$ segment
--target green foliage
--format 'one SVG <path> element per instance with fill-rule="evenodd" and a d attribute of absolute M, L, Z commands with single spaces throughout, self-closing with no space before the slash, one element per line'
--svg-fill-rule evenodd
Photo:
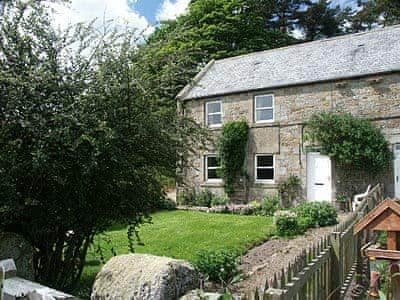
<path fill-rule="evenodd" d="M 180 205 L 194 206 L 196 202 L 196 194 L 194 190 L 186 190 L 180 192 L 177 197 L 177 203 Z"/>
<path fill-rule="evenodd" d="M 261 203 L 261 215 L 268 216 L 273 216 L 275 212 L 279 209 L 280 209 L 279 198 L 276 196 L 267 196 L 266 198 L 265 196 Z"/>
<path fill-rule="evenodd" d="M 348 199 L 346 195 L 338 195 L 336 199 L 337 202 L 340 203 L 347 203 L 348 201 Z"/>
<path fill-rule="evenodd" d="M 358 0 L 359 7 L 357 11 L 353 13 L 350 19 L 351 23 L 351 29 L 355 32 L 369 30 L 377 26 L 385 26 L 399 24 L 400 22 L 400 2 L 391 0 Z"/>
<path fill-rule="evenodd" d="M 101 233 L 116 221 L 131 224 L 127 234 L 132 239 L 137 232 L 136 228 L 149 219 L 148 212 L 159 204 L 164 198 L 160 176 L 174 176 L 178 153 L 184 158 L 188 145 L 198 130 L 190 126 L 191 122 L 159 107 L 153 101 L 154 91 L 142 87 L 153 78 L 148 74 L 144 77 L 138 64 L 138 53 L 132 32 L 118 35 L 114 32 L 100 33 L 87 26 L 80 25 L 64 33 L 60 33 L 52 28 L 47 6 L 38 1 L 19 1 L 15 0 L 0 8 L 0 160 L 0 230 L 20 233 L 35 247 L 35 271 L 37 280 L 51 286 L 69 291 L 79 280 L 85 261 L 85 257 L 95 235 Z"/>
<path fill-rule="evenodd" d="M 212 196 L 211 205 L 214 206 L 227 205 L 229 202 L 230 201 L 228 197 L 224 195 L 216 194 Z"/>
<path fill-rule="evenodd" d="M 242 176 L 246 174 L 244 167 L 245 162 L 249 128 L 248 124 L 244 121 L 231 121 L 224 124 L 218 143 L 218 150 L 221 160 L 221 176 L 224 181 L 226 194 L 234 193 L 234 185 L 240 176 Z"/>
<path fill-rule="evenodd" d="M 288 237 L 295 236 L 295 235 L 303 233 L 304 227 L 300 226 L 296 213 L 292 211 L 285 210 L 283 211 L 277 211 L 274 216 L 277 233 L 280 236 Z"/>
<path fill-rule="evenodd" d="M 168 198 L 164 198 L 164 199 L 158 202 L 156 206 L 157 209 L 162 210 L 174 210 L 176 209 L 176 205 L 175 201 L 172 200 Z"/>
<path fill-rule="evenodd" d="M 367 171 L 372 174 L 376 174 L 387 169 L 392 159 L 392 154 L 389 149 L 389 144 L 380 129 L 376 127 L 368 120 L 355 117 L 350 114 L 321 113 L 313 116 L 308 123 L 309 127 L 309 138 L 313 141 L 318 141 L 322 147 L 322 152 L 330 156 L 338 166 L 347 169 L 359 171 Z"/>
<path fill-rule="evenodd" d="M 300 178 L 294 175 L 290 175 L 286 180 L 282 181 L 278 184 L 278 190 L 281 200 L 281 204 L 285 207 L 290 207 L 295 199 L 300 197 L 302 191 L 301 182 Z"/>
<path fill-rule="evenodd" d="M 303 202 L 293 209 L 299 218 L 308 218 L 307 222 L 309 223 L 310 227 L 319 226 L 321 227 L 334 225 L 337 224 L 337 214 L 336 210 L 334 206 L 327 202 Z"/>
<path fill-rule="evenodd" d="M 310 3 L 309 7 L 305 10 L 298 13 L 299 17 L 299 25 L 303 28 L 305 35 L 306 40 L 313 40 L 323 38 L 331 37 L 342 33 L 342 27 L 348 17 L 349 12 L 345 10 L 343 12 L 339 5 L 332 7 L 330 0 L 318 0 L 320 1 Z"/>
<path fill-rule="evenodd" d="M 196 197 L 196 203 L 195 201 L 196 206 L 210 207 L 212 202 L 213 196 L 213 194 L 208 188 L 201 190 L 199 194 Z"/>
<path fill-rule="evenodd" d="M 210 280 L 216 282 L 227 282 L 239 273 L 238 266 L 239 259 L 238 258 L 238 254 L 236 251 L 226 250 L 211 250 L 207 251 L 199 251 L 195 260 L 194 264 L 199 271 L 203 274 Z"/>

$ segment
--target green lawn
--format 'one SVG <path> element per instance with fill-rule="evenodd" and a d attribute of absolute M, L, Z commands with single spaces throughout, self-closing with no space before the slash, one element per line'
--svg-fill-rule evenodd
<path fill-rule="evenodd" d="M 191 260 L 195 258 L 197 251 L 208 249 L 234 249 L 244 252 L 252 246 L 265 240 L 274 233 L 272 218 L 259 216 L 245 216 L 222 214 L 210 214 L 198 212 L 176 211 L 160 212 L 152 215 L 152 224 L 145 224 L 140 229 L 140 237 L 144 245 L 134 247 L 137 252 Z M 89 296 L 90 288 L 97 273 L 101 267 L 100 261 L 92 249 L 87 255 L 87 265 L 82 276 L 82 284 L 74 294 L 84 298 Z M 127 237 L 127 231 L 125 226 L 117 226 L 108 230 L 107 235 L 117 254 L 129 253 Z M 112 256 L 109 245 L 102 241 L 101 246 L 105 249 L 103 254 L 106 260 Z"/>

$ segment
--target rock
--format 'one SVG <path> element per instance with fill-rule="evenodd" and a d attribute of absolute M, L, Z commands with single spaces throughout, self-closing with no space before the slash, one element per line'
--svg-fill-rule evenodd
<path fill-rule="evenodd" d="M 22 236 L 12 233 L 0 233 L 0 260 L 13 259 L 15 263 L 17 270 L 17 276 L 21 277 L 28 280 L 34 280 L 34 267 L 33 262 L 34 250 L 30 243 L 25 240 Z"/>
<path fill-rule="evenodd" d="M 91 299 L 121 299 L 162 300 L 177 299 L 189 291 L 198 288 L 200 284 L 200 275 L 191 264 L 185 261 L 175 259 L 144 254 L 130 254 L 113 257 L 108 261 L 97 275 L 92 290 Z"/>

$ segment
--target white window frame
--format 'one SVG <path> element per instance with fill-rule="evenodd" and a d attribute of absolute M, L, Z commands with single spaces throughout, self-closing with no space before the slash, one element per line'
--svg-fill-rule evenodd
<path fill-rule="evenodd" d="M 275 121 L 275 99 L 274 94 L 263 94 L 261 95 L 256 95 L 254 98 L 254 119 L 255 123 L 271 123 Z M 272 109 L 272 119 L 268 120 L 257 120 L 257 111 L 261 110 L 265 110 L 266 109 Z M 272 98 L 272 106 L 262 107 L 257 108 L 257 99 L 261 97 L 268 97 L 266 96 L 271 96 Z"/>
<path fill-rule="evenodd" d="M 214 157 L 218 158 L 219 156 L 216 154 L 206 154 L 208 155 L 204 155 L 204 177 L 206 182 L 213 182 L 218 183 L 222 182 L 222 178 L 213 178 L 209 179 L 208 176 L 208 170 L 211 169 L 216 170 L 221 169 L 221 165 L 218 167 L 208 167 L 208 158 L 210 157 Z"/>
<path fill-rule="evenodd" d="M 206 125 L 212 128 L 221 127 L 223 124 L 223 104 L 221 100 L 218 100 L 214 101 L 210 101 L 205 103 L 205 121 Z M 215 124 L 209 124 L 208 121 L 208 116 L 211 115 L 217 115 L 220 114 L 221 116 L 221 123 Z M 208 106 L 209 104 L 213 104 L 215 103 L 219 103 L 221 108 L 220 112 L 210 113 L 208 113 Z"/>
<path fill-rule="evenodd" d="M 263 154 L 255 154 L 254 165 L 254 174 L 255 182 L 264 183 L 275 183 L 275 156 L 274 154 L 270 154 L 267 153 Z M 258 179 L 257 176 L 257 170 L 259 169 L 273 169 L 274 171 L 274 178 L 272 179 Z M 258 157 L 261 156 L 272 156 L 273 160 L 273 164 L 272 167 L 257 167 Z"/>

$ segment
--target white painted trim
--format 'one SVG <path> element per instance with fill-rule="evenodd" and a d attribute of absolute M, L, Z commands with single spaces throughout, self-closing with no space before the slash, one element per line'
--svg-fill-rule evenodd
<path fill-rule="evenodd" d="M 209 101 L 205 103 L 205 124 L 211 128 L 215 128 L 222 127 L 223 123 L 224 116 L 223 113 L 223 105 L 222 100 L 218 100 L 214 101 Z M 208 116 L 210 115 L 221 115 L 221 123 L 215 124 L 208 124 Z M 215 103 L 219 103 L 221 108 L 220 112 L 212 113 L 208 113 L 208 106 L 209 104 L 213 104 Z"/>
<path fill-rule="evenodd" d="M 254 109 L 253 110 L 254 118 L 253 118 L 255 123 L 271 123 L 275 121 L 275 98 L 274 94 L 263 94 L 261 95 L 256 95 L 254 96 L 253 105 Z M 264 109 L 272 109 L 273 115 L 271 120 L 257 120 L 257 110 L 261 110 Z M 271 96 L 272 98 L 272 106 L 270 107 L 265 107 L 257 108 L 256 101 L 257 103 L 257 98 L 261 97 L 265 97 L 267 96 Z"/>
<path fill-rule="evenodd" d="M 208 183 L 220 183 L 223 181 L 222 178 L 218 178 L 210 179 L 208 177 L 208 170 L 210 169 L 214 169 L 216 170 L 221 168 L 221 166 L 219 167 L 208 167 L 208 157 L 218 157 L 218 155 L 216 154 L 207 154 L 205 155 L 204 156 L 204 160 L 203 158 L 204 164 L 204 181 Z"/>
<path fill-rule="evenodd" d="M 258 153 L 260 154 L 255 154 L 254 159 L 254 175 L 255 183 L 267 183 L 274 184 L 275 182 L 275 170 L 276 166 L 275 161 L 275 155 L 270 153 L 264 153 L 266 154 Z M 273 166 L 271 167 L 257 167 L 257 164 L 258 156 L 272 156 L 273 160 Z M 274 177 L 271 181 L 271 179 L 258 179 L 257 176 L 257 172 L 258 168 L 263 169 L 273 169 L 274 173 Z"/>

